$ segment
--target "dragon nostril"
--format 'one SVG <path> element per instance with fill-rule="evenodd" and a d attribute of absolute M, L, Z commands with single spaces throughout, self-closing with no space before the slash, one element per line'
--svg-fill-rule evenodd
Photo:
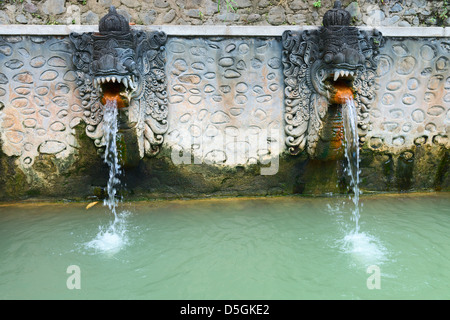
<path fill-rule="evenodd" d="M 360 56 L 358 52 L 356 51 L 350 51 L 346 57 L 347 59 L 347 63 L 352 64 L 350 65 L 355 65 L 359 63 L 360 61 Z"/>
<path fill-rule="evenodd" d="M 338 53 L 334 56 L 333 62 L 336 64 L 339 64 L 344 63 L 345 59 L 344 53 L 340 52 Z"/>
<path fill-rule="evenodd" d="M 131 59 L 127 59 L 124 63 L 125 68 L 132 72 L 136 69 L 136 63 Z"/>
<path fill-rule="evenodd" d="M 331 53 L 327 53 L 324 57 L 324 62 L 327 63 L 331 63 L 333 59 L 333 54 Z"/>

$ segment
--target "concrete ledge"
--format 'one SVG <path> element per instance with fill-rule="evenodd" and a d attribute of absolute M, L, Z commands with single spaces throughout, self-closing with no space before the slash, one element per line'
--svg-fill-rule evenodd
<path fill-rule="evenodd" d="M 318 26 L 236 26 L 214 25 L 191 26 L 181 25 L 161 25 L 141 26 L 135 25 L 131 27 L 138 30 L 155 31 L 153 30 L 163 31 L 170 36 L 255 36 L 264 37 L 262 36 L 274 37 L 281 36 L 285 30 L 315 30 Z M 0 35 L 38 35 L 42 36 L 49 35 L 67 35 L 73 32 L 81 33 L 88 32 L 98 32 L 98 25 L 0 25 Z M 358 27 L 362 30 L 370 31 L 375 29 L 381 32 L 384 36 L 391 37 L 450 37 L 450 27 Z"/>

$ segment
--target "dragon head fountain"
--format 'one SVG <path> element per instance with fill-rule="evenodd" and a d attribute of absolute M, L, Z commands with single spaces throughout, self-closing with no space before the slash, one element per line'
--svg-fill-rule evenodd
<path fill-rule="evenodd" d="M 286 88 L 285 93 L 285 129 L 287 136 L 286 143 L 291 154 L 296 154 L 306 149 L 311 158 L 332 159 L 340 157 L 342 153 L 343 132 L 341 106 L 349 99 L 354 99 L 358 112 L 359 139 L 362 144 L 368 128 L 368 113 L 371 101 L 375 98 L 374 93 L 374 83 L 376 71 L 376 62 L 379 48 L 383 40 L 382 35 L 378 31 L 368 32 L 350 26 L 351 14 L 342 8 L 340 1 L 336 1 L 333 9 L 326 12 L 323 19 L 323 26 L 316 30 L 296 31 L 285 31 L 282 38 L 284 71 Z"/>
<path fill-rule="evenodd" d="M 70 37 L 76 49 L 73 56 L 73 62 L 77 72 L 77 79 L 78 91 L 83 104 L 87 135 L 93 139 L 97 147 L 102 147 L 104 143 L 102 123 L 104 107 L 111 100 L 119 109 L 119 130 L 125 138 L 125 144 L 134 145 L 141 159 L 145 155 L 155 155 L 163 141 L 163 135 L 167 130 L 167 103 L 166 78 L 164 73 L 165 57 L 164 45 L 168 36 L 162 32 L 148 32 L 132 30 L 126 18 L 118 14 L 113 5 L 107 14 L 99 21 L 99 32 L 78 34 L 71 32 Z"/>

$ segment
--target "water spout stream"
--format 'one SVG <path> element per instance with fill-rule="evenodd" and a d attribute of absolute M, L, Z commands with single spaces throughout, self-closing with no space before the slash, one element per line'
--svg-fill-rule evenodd
<path fill-rule="evenodd" d="M 343 104 L 343 118 L 345 141 L 345 157 L 347 161 L 347 166 L 345 170 L 350 179 L 350 185 L 353 193 L 351 199 L 354 205 L 352 212 L 352 218 L 355 223 L 355 228 L 354 233 L 358 235 L 359 231 L 360 205 L 360 191 L 359 187 L 360 179 L 360 169 L 359 165 L 360 161 L 358 132 L 357 123 L 357 114 L 354 102 L 352 98 L 347 98 L 344 106 Z"/>
<path fill-rule="evenodd" d="M 116 197 L 117 190 L 116 187 L 120 182 L 118 176 L 121 172 L 116 141 L 117 140 L 118 124 L 117 118 L 118 114 L 117 101 L 112 99 L 106 101 L 104 108 L 104 134 L 106 147 L 105 150 L 105 162 L 109 167 L 109 179 L 107 185 L 107 192 L 108 196 L 104 201 L 104 205 L 108 207 L 114 215 L 114 221 L 112 226 L 113 230 L 118 219 L 117 212 L 118 199 Z"/>
<path fill-rule="evenodd" d="M 352 214 L 351 218 L 355 223 L 353 231 L 348 232 L 341 243 L 345 252 L 349 253 L 358 261 L 367 267 L 368 265 L 381 264 L 386 258 L 386 249 L 378 239 L 378 238 L 364 232 L 360 232 L 360 216 L 362 204 L 360 201 L 360 163 L 359 140 L 357 124 L 358 117 L 355 103 L 350 95 L 346 100 L 342 107 L 343 116 L 344 138 L 344 154 L 347 161 L 347 165 L 345 171 L 350 179 L 350 183 L 351 193 L 350 198 L 353 206 L 351 210 Z"/>
<path fill-rule="evenodd" d="M 105 141 L 105 156 L 104 161 L 109 167 L 109 178 L 107 184 L 107 197 L 104 201 L 104 205 L 108 207 L 111 212 L 114 216 L 113 222 L 106 228 L 101 228 L 95 239 L 89 242 L 87 246 L 101 252 L 116 253 L 127 242 L 126 233 L 124 214 L 118 214 L 117 209 L 119 202 L 116 196 L 117 192 L 117 187 L 121 184 L 118 176 L 122 173 L 119 158 L 119 154 L 117 146 L 118 122 L 118 111 L 116 99 L 107 99 L 104 108 L 103 124 Z"/>

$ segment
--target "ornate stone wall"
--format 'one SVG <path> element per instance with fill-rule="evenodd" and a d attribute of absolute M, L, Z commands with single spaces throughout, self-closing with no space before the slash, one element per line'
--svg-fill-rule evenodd
<path fill-rule="evenodd" d="M 167 64 L 169 103 L 170 114 L 169 119 L 169 132 L 166 139 L 166 146 L 191 153 L 194 159 L 187 158 L 184 162 L 206 162 L 232 165 L 267 162 L 272 157 L 279 157 L 278 152 L 284 150 L 284 143 L 282 126 L 283 120 L 283 86 L 280 39 L 270 38 L 202 38 L 194 39 L 172 38 L 167 45 L 168 56 Z M 272 129 L 278 136 L 271 137 Z M 272 150 L 275 144 L 278 151 Z"/>
<path fill-rule="evenodd" d="M 283 73 L 281 37 L 182 37 L 169 35 L 165 46 L 168 123 L 161 151 L 154 157 L 144 157 L 139 165 L 126 173 L 127 185 L 134 194 L 143 197 L 217 194 L 223 195 L 275 194 L 345 192 L 339 185 L 344 176 L 339 171 L 339 162 L 310 162 L 306 151 L 294 156 L 289 154 L 286 140 L 285 78 Z M 0 199 L 30 196 L 55 196 L 59 194 L 84 198 L 93 194 L 93 187 L 101 188 L 106 184 L 107 170 L 94 140 L 86 136 L 86 120 L 92 111 L 84 104 L 82 93 L 76 84 L 77 74 L 72 62 L 74 47 L 68 36 L 22 36 L 0 36 Z M 375 97 L 368 107 L 367 131 L 362 149 L 362 189 L 372 191 L 448 189 L 450 185 L 449 170 L 450 80 L 450 43 L 449 38 L 387 37 L 377 57 L 377 70 L 373 82 Z M 280 167 L 265 176 L 260 170 L 276 158 Z"/>
<path fill-rule="evenodd" d="M 446 39 L 388 39 L 380 54 L 379 61 L 377 83 L 377 98 L 370 112 L 370 128 L 367 141 L 371 149 L 385 151 L 389 150 L 397 152 L 407 150 L 419 145 L 443 145 L 449 148 L 450 104 L 450 42 Z"/>
<path fill-rule="evenodd" d="M 71 154 L 78 146 L 74 128 L 80 122 L 84 111 L 74 82 L 76 78 L 71 62 L 73 51 L 72 46 L 68 38 L 59 38 L 48 36 L 41 37 L 35 36 L 2 36 L 0 40 L 0 60 L 1 65 L 0 80 L 1 128 L 2 150 L 8 156 L 18 157 L 19 165 L 24 168 L 32 167 L 36 158 L 44 154 L 53 155 L 64 158 Z"/>

